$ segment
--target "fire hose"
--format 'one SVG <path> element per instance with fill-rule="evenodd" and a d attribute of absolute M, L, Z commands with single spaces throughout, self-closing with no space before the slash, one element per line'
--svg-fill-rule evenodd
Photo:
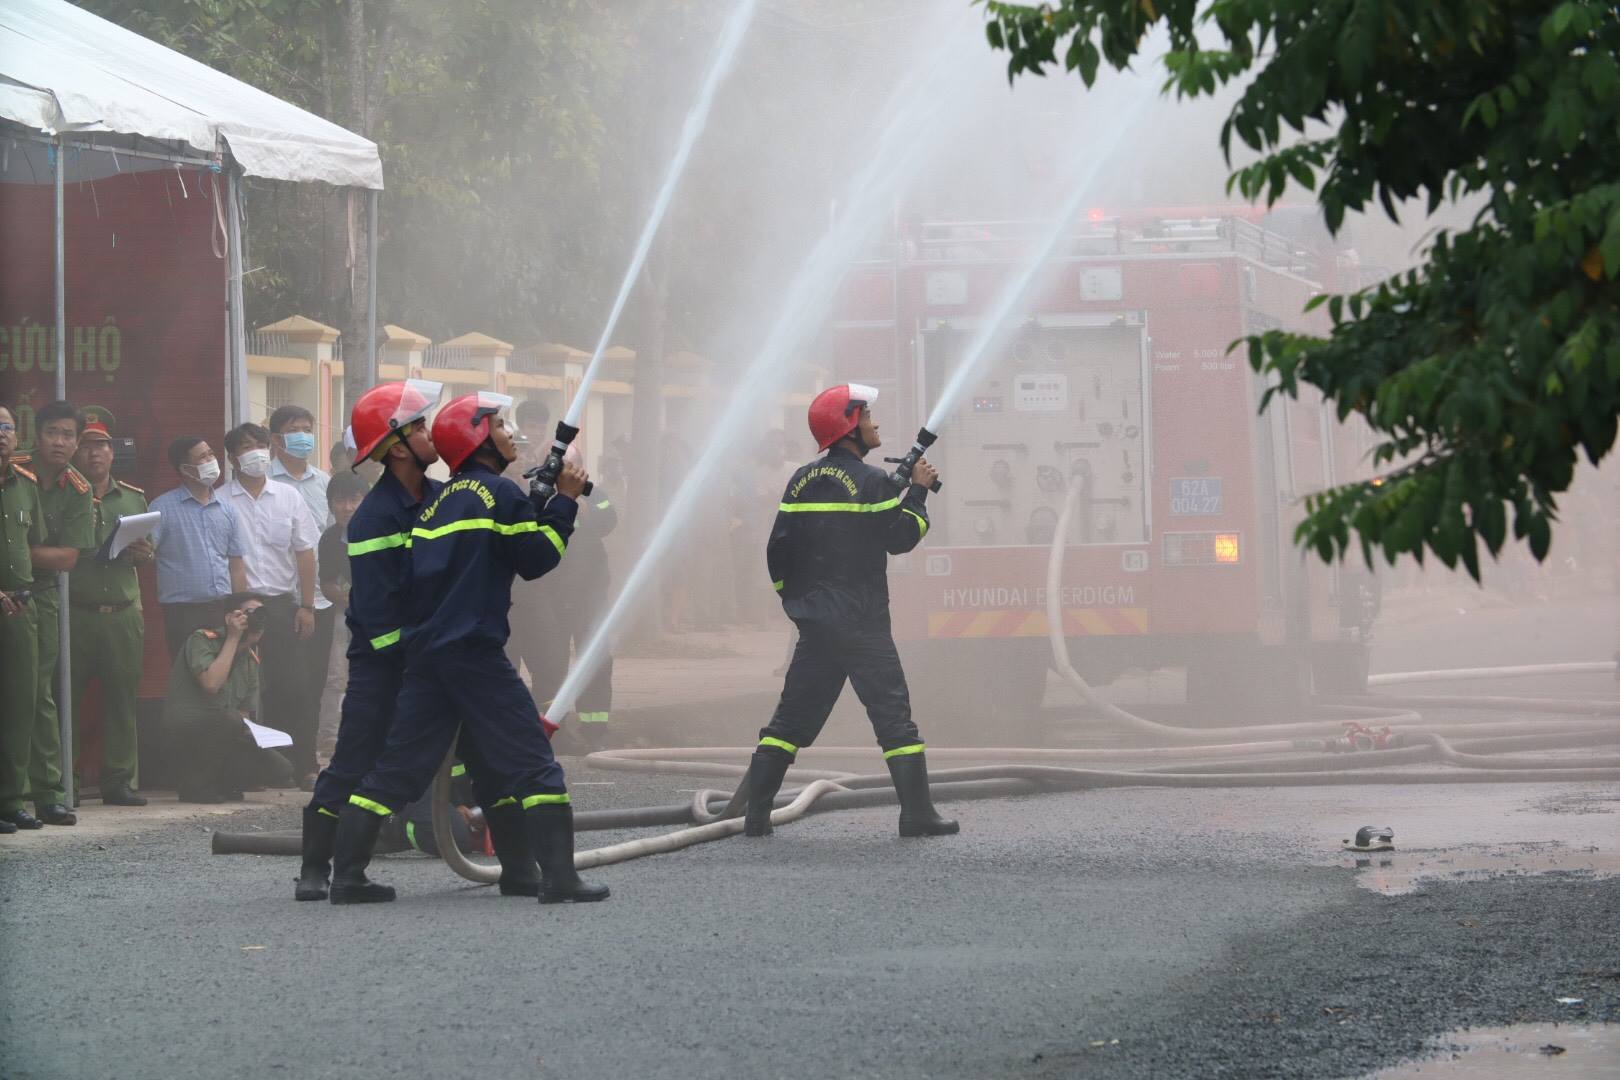
<path fill-rule="evenodd" d="M 1062 555 L 1079 487 L 1072 484 L 1056 529 L 1048 565 L 1047 614 L 1054 669 L 1101 719 L 1119 731 L 1175 745 L 1091 749 L 930 748 L 934 761 L 997 758 L 1000 764 L 932 769 L 931 794 L 940 802 L 1126 787 L 1220 788 L 1300 786 L 1620 781 L 1620 755 L 1549 758 L 1504 755 L 1506 751 L 1586 750 L 1620 744 L 1620 703 L 1602 700 L 1450 696 L 1321 700 L 1318 707 L 1340 719 L 1201 729 L 1184 728 L 1139 717 L 1100 697 L 1073 667 L 1062 630 Z M 734 791 L 699 789 L 688 803 L 653 807 L 575 812 L 577 832 L 683 825 L 687 828 L 576 853 L 575 865 L 581 870 L 674 851 L 741 833 L 747 796 L 744 784 Z M 862 754 L 863 749 L 838 747 L 804 749 L 785 779 L 799 788 L 779 794 L 771 821 L 780 827 L 812 813 L 894 804 L 896 798 L 889 776 L 808 767 L 804 762 Z M 750 747 L 598 751 L 586 763 L 601 769 L 741 779 L 746 775 Z M 495 883 L 500 867 L 475 861 L 460 850 L 451 837 L 448 757 L 433 783 L 433 829 L 441 856 L 455 873 L 474 882 Z M 1614 663 L 1581 663 L 1400 673 L 1368 679 L 1372 685 L 1612 671 Z M 298 834 L 214 834 L 215 853 L 298 854 Z M 1416 710 L 1424 706 L 1554 713 L 1558 719 L 1429 723 Z M 1365 730 L 1378 723 L 1373 748 L 1343 752 L 1346 724 Z M 1448 766 L 1441 771 L 1405 771 L 1418 763 Z"/>

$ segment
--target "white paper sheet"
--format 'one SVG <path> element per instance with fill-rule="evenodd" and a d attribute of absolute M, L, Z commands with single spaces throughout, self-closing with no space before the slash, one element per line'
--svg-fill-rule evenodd
<path fill-rule="evenodd" d="M 107 552 L 105 557 L 109 560 L 116 558 L 132 543 L 138 540 L 150 537 L 156 529 L 161 518 L 161 512 L 149 512 L 120 518 L 115 532 L 108 542 Z"/>
<path fill-rule="evenodd" d="M 290 734 L 280 730 L 257 724 L 250 720 L 243 718 L 258 747 L 266 749 L 293 745 L 293 740 Z"/>

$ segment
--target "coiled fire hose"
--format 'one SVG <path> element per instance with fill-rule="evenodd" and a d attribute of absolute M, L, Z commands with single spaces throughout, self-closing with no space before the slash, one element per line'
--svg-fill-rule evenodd
<path fill-rule="evenodd" d="M 1584 699 L 1433 696 L 1322 699 L 1317 706 L 1337 719 L 1192 730 L 1135 716 L 1098 696 L 1073 667 L 1061 627 L 1062 548 L 1079 489 L 1072 485 L 1057 526 L 1048 565 L 1047 612 L 1054 668 L 1108 726 L 1173 745 L 1097 749 L 929 748 L 933 762 L 996 759 L 998 764 L 931 769 L 931 794 L 940 802 L 1134 786 L 1201 788 L 1303 786 L 1620 781 L 1620 754 L 1557 758 L 1506 756 L 1509 751 L 1587 750 L 1620 745 L 1620 702 Z M 688 804 L 575 812 L 578 832 L 681 825 L 688 828 L 577 853 L 576 867 L 584 869 L 670 852 L 740 833 L 747 791 L 698 790 Z M 895 796 L 889 776 L 813 768 L 809 763 L 865 755 L 866 748 L 832 747 L 803 749 L 785 780 L 798 788 L 779 795 L 771 822 L 784 826 L 810 813 L 894 804 Z M 735 782 L 746 775 L 751 746 L 598 751 L 585 759 L 595 768 L 725 778 Z M 470 859 L 454 842 L 450 832 L 449 759 L 433 782 L 434 835 L 444 861 L 461 877 L 484 884 L 499 881 L 499 866 Z M 1606 662 L 1373 675 L 1372 685 L 1614 671 L 1615 664 Z M 298 834 L 214 834 L 213 851 L 298 855 Z M 1549 719 L 1427 721 L 1415 710 L 1426 707 L 1467 708 L 1486 712 L 1529 711 L 1556 714 Z M 1334 753 L 1347 720 L 1389 727 L 1384 748 Z M 1441 771 L 1405 772 L 1415 764 L 1444 764 Z"/>

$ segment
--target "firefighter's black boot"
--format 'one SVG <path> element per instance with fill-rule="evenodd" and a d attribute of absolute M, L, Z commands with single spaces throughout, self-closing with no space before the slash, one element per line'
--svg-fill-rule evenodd
<path fill-rule="evenodd" d="M 932 804 L 924 753 L 904 754 L 889 758 L 887 762 L 900 803 L 899 836 L 906 837 L 948 835 L 959 832 L 959 824 L 954 820 L 941 818 Z"/>
<path fill-rule="evenodd" d="M 342 807 L 337 823 L 333 852 L 333 871 L 328 900 L 334 904 L 349 904 L 387 902 L 395 900 L 395 888 L 369 881 L 365 873 L 384 820 L 382 816 L 361 807 L 349 804 Z"/>
<path fill-rule="evenodd" d="M 746 779 L 748 801 L 745 822 L 745 835 L 752 837 L 769 836 L 773 830 L 770 818 L 776 797 L 786 772 L 794 760 L 794 755 L 776 747 L 763 747 L 753 753 Z"/>
<path fill-rule="evenodd" d="M 541 879 L 538 863 L 529 841 L 524 821 L 524 811 L 514 801 L 485 809 L 484 816 L 501 868 L 499 891 L 502 896 L 537 897 L 540 891 Z"/>
<path fill-rule="evenodd" d="M 543 904 L 596 902 L 607 899 L 611 891 L 606 886 L 587 884 L 578 875 L 574 866 L 574 836 L 572 807 L 566 804 L 543 804 L 522 811 L 530 847 L 537 855 L 542 877 L 539 889 L 539 902 Z"/>
<path fill-rule="evenodd" d="M 338 818 L 313 807 L 306 807 L 303 812 L 302 831 L 302 867 L 295 886 L 295 899 L 299 901 L 317 901 L 328 899 L 328 883 Z"/>

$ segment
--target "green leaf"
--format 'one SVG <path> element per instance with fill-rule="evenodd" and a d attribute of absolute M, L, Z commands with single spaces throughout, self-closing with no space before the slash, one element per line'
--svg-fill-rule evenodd
<path fill-rule="evenodd" d="M 1603 238 L 1599 245 L 1599 251 L 1603 259 L 1605 275 L 1612 281 L 1620 274 L 1620 205 L 1617 205 L 1607 222 Z"/>
<path fill-rule="evenodd" d="M 1494 555 L 1499 552 L 1505 540 L 1506 520 L 1504 505 L 1501 500 L 1493 497 L 1485 501 L 1475 521 L 1475 525 L 1486 544 L 1489 551 Z"/>
<path fill-rule="evenodd" d="M 1445 215 L 1447 199 L 1469 205 L 1467 223 L 1432 233 L 1413 254 L 1415 265 L 1370 288 L 1349 267 L 1343 240 L 1314 254 L 1331 271 L 1283 327 L 1247 337 L 1250 367 L 1267 381 L 1260 408 L 1275 407 L 1275 397 L 1321 400 L 1329 414 L 1364 426 L 1370 468 L 1395 470 L 1383 488 L 1354 483 L 1310 499 L 1295 540 L 1314 555 L 1341 558 L 1355 546 L 1393 562 L 1403 554 L 1461 565 L 1477 577 L 1480 548 L 1497 555 L 1513 535 L 1542 557 L 1550 548 L 1556 498 L 1572 484 L 1577 457 L 1606 462 L 1620 430 L 1620 131 L 1620 14 L 1608 0 L 1553 0 L 1540 4 L 1370 0 L 1154 0 L 1151 11 L 1138 0 L 1048 0 L 1038 8 L 991 7 L 997 18 L 1025 27 L 1023 39 L 1006 38 L 1031 72 L 1055 65 L 1051 51 L 1061 43 L 1077 68 L 1093 36 L 1110 64 L 1124 67 L 1145 48 L 1144 27 L 1161 16 L 1168 25 L 1167 83 L 1181 93 L 1204 93 L 1234 79 L 1243 89 L 1212 139 L 1230 159 L 1235 138 L 1254 152 L 1227 177 L 1228 192 L 1256 202 L 1311 189 L 1332 236 L 1341 237 L 1346 215 L 1379 206 L 1395 221 L 1402 201 L 1421 198 L 1428 214 Z M 1300 332 L 1323 309 L 1332 329 L 1322 340 Z"/>
<path fill-rule="evenodd" d="M 1531 518 L 1528 525 L 1528 537 L 1531 553 L 1538 562 L 1544 561 L 1550 548 L 1551 537 L 1549 520 L 1544 513 L 1537 512 Z"/>

